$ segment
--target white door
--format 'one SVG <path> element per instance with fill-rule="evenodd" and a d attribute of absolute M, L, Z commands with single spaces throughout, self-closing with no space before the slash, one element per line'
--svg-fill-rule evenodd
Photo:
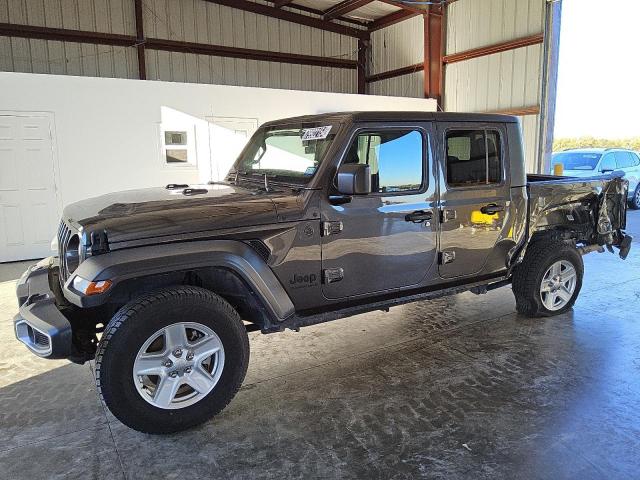
<path fill-rule="evenodd" d="M 253 118 L 208 117 L 205 119 L 209 122 L 212 180 L 223 180 L 251 136 L 257 128 L 257 119 Z"/>
<path fill-rule="evenodd" d="M 55 233 L 58 220 L 57 215 L 50 119 L 46 116 L 20 116 L 0 114 L 0 262 L 40 258 L 50 255 L 50 242 Z"/>

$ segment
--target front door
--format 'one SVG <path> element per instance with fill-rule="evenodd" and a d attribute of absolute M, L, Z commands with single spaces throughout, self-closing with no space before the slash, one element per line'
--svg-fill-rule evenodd
<path fill-rule="evenodd" d="M 333 299 L 385 291 L 419 284 L 435 270 L 437 221 L 435 217 L 436 199 L 436 188 L 429 144 L 430 126 L 410 125 L 400 125 L 388 128 L 359 128 L 352 137 L 341 162 L 369 164 L 372 176 L 372 194 L 352 196 L 348 203 L 336 204 L 327 199 L 322 208 L 322 218 L 324 229 L 322 240 L 323 291 L 325 297 Z"/>
<path fill-rule="evenodd" d="M 0 114 L 0 262 L 40 258 L 51 254 L 50 243 L 56 232 L 58 218 L 57 211 L 50 118 L 46 116 L 34 116 L 4 115 Z"/>
<path fill-rule="evenodd" d="M 442 159 L 443 169 L 440 188 L 440 207 L 441 211 L 439 272 L 442 278 L 459 277 L 483 272 L 492 274 L 493 266 L 485 267 L 499 240 L 504 234 L 505 221 L 509 206 L 508 164 L 504 159 L 506 133 L 501 124 L 456 124 L 438 123 L 438 137 L 440 141 L 439 153 Z M 496 268 L 505 268 L 503 264 Z"/>

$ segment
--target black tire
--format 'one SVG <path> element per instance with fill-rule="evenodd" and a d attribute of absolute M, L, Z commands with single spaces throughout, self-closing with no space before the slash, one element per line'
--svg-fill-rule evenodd
<path fill-rule="evenodd" d="M 636 189 L 632 198 L 629 203 L 629 204 L 632 209 L 640 209 L 640 183 L 636 188 Z"/>
<path fill-rule="evenodd" d="M 103 402 L 120 421 L 131 428 L 145 433 L 164 434 L 184 430 L 207 421 L 224 409 L 238 391 L 245 377 L 249 358 L 249 344 L 246 330 L 238 314 L 223 298 L 205 289 L 187 286 L 178 286 L 145 294 L 122 307 L 107 325 L 96 352 L 96 385 Z M 212 329 L 222 341 L 225 359 L 222 373 L 215 387 L 202 399 L 193 405 L 178 409 L 162 409 L 151 404 L 142 398 L 133 381 L 133 363 L 140 348 L 155 332 L 183 318 L 202 324 Z"/>
<path fill-rule="evenodd" d="M 512 280 L 512 287 L 516 300 L 516 307 L 518 312 L 529 317 L 539 317 L 559 315 L 572 308 L 579 294 L 582 284 L 584 270 L 583 259 L 574 246 L 562 241 L 549 241 L 541 240 L 530 245 L 521 264 L 516 267 Z M 540 289 L 544 276 L 551 265 L 560 260 L 565 260 L 572 264 L 576 271 L 576 285 L 570 300 L 559 310 L 548 310 L 542 301 Z"/>

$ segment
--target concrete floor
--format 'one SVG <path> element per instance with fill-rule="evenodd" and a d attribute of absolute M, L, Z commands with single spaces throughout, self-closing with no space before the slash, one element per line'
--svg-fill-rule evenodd
<path fill-rule="evenodd" d="M 124 427 L 103 409 L 96 396 L 91 367 L 37 359 L 13 339 L 11 318 L 16 308 L 13 287 L 23 265 L 0 265 L 0 475 L 6 479 L 72 478 L 379 478 L 607 478 L 638 478 L 640 474 L 640 242 L 625 263 L 612 254 L 587 255 L 585 285 L 574 310 L 560 317 L 532 320 L 517 316 L 509 287 L 479 297 L 469 294 L 394 308 L 390 313 L 373 313 L 284 334 L 270 335 L 251 334 L 252 357 L 245 385 L 226 410 L 214 420 L 195 430 L 171 436 L 147 436 Z M 629 212 L 630 231 L 640 240 L 640 212 Z"/>

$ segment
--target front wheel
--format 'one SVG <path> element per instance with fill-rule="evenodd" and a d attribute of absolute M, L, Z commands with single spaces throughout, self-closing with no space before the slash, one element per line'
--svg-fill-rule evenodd
<path fill-rule="evenodd" d="M 516 300 L 517 311 L 529 317 L 552 316 L 566 312 L 574 305 L 581 288 L 584 269 L 582 258 L 574 246 L 561 241 L 539 241 L 530 246 L 521 264 L 517 266 L 512 279 L 512 287 Z"/>
<path fill-rule="evenodd" d="M 205 289 L 186 286 L 164 289 L 144 295 L 121 308 L 106 327 L 96 355 L 96 381 L 98 390 L 105 404 L 121 422 L 134 429 L 147 433 L 170 433 L 180 431 L 204 422 L 220 412 L 237 393 L 245 376 L 249 357 L 249 346 L 246 330 L 237 313 L 224 299 Z"/>

